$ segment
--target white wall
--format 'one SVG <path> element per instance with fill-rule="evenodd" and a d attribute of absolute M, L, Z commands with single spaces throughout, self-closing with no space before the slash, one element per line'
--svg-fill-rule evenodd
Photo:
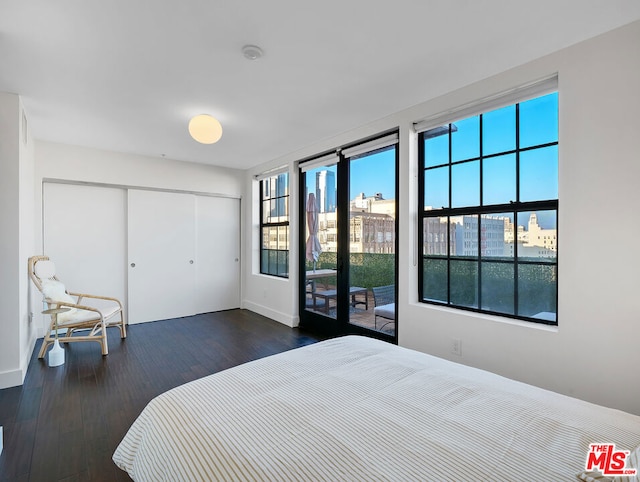
<path fill-rule="evenodd" d="M 163 158 L 157 158 L 41 141 L 36 141 L 36 180 L 39 185 L 42 178 L 59 179 L 106 184 L 223 194 L 239 198 L 243 193 L 242 171 L 193 163 L 177 161 Z"/>
<path fill-rule="evenodd" d="M 291 279 L 284 281 L 258 275 L 255 259 L 259 245 L 255 182 L 252 175 L 277 165 L 289 164 L 293 180 L 298 180 L 294 168 L 296 160 L 396 127 L 400 128 L 400 213 L 398 329 L 399 344 L 488 370 L 532 384 L 640 415 L 640 384 L 635 373 L 640 364 L 640 298 L 638 294 L 640 262 L 635 254 L 640 232 L 638 221 L 640 167 L 638 134 L 640 130 L 640 21 L 629 25 L 435 99 L 305 149 L 248 172 L 245 179 L 247 192 L 253 192 L 255 201 L 245 208 L 245 229 L 253 234 L 245 246 L 245 256 L 255 260 L 246 270 L 244 305 L 288 324 L 297 323 L 297 264 L 290 267 Z M 559 77 L 559 326 L 551 327 L 425 305 L 418 302 L 416 230 L 418 205 L 416 147 L 413 122 L 556 73 Z M 450 346 L 452 338 L 462 339 L 462 356 L 451 355 Z M 292 189 L 292 207 L 297 209 L 297 182 Z M 289 258 L 297 260 L 298 252 L 295 240 Z M 291 217 L 292 227 L 297 225 L 297 210 Z"/>
<path fill-rule="evenodd" d="M 291 248 L 289 260 L 289 271 L 291 276 L 287 279 L 264 275 L 260 274 L 259 262 L 261 241 L 259 229 L 259 182 L 254 179 L 254 175 L 283 165 L 283 163 L 267 166 L 262 166 L 247 173 L 245 187 L 248 198 L 254 201 L 244 203 L 242 215 L 245 234 L 243 248 L 247 262 L 244 267 L 244 274 L 242 307 L 271 318 L 291 327 L 297 326 L 299 322 L 298 303 L 297 296 L 298 288 L 297 284 L 298 258 L 296 247 L 298 236 L 298 225 L 297 221 L 299 211 L 295 194 L 298 190 L 298 174 L 297 169 L 293 170 L 293 162 L 289 160 L 290 224 L 290 242 Z"/>
<path fill-rule="evenodd" d="M 30 355 L 35 342 L 35 332 L 29 318 L 28 301 L 27 259 L 33 247 L 33 222 L 34 216 L 33 191 L 33 144 L 23 122 L 23 108 L 19 95 L 0 93 L 0 293 L 0 388 L 13 386 L 21 384 L 26 374 Z"/>
<path fill-rule="evenodd" d="M 34 143 L 31 137 L 28 125 L 28 116 L 20 101 L 19 180 L 19 253 L 18 257 L 19 279 L 20 347 L 20 363 L 23 381 L 25 376 L 38 333 L 34 318 L 31 314 L 31 282 L 29 278 L 27 262 L 28 258 L 33 255 L 35 244 L 35 185 L 34 180 L 35 164 Z"/>

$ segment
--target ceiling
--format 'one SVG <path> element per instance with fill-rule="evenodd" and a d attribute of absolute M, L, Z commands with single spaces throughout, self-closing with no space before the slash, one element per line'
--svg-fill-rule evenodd
<path fill-rule="evenodd" d="M 261 164 L 489 76 L 628 23 L 640 19 L 640 0 L 539 0 L 532 2 L 505 0 L 324 0 L 316 3 L 297 0 L 56 0 L 0 0 L 0 91 L 21 94 L 34 139 L 242 169 Z M 191 139 L 186 128 L 191 115 L 208 113 L 220 119 L 225 133 L 217 144 L 201 145 Z M 244 58 L 240 49 L 247 43 L 261 46 L 265 56 L 253 62 Z"/>

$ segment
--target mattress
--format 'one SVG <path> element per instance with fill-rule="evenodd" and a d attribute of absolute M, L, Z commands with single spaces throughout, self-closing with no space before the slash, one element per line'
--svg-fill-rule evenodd
<path fill-rule="evenodd" d="M 640 417 L 517 382 L 491 373 L 358 335 L 329 340 L 250 362 L 177 387 L 153 399 L 134 422 L 113 455 L 113 461 L 136 481 L 264 480 L 269 481 L 429 481 L 576 481 L 584 470 L 590 444 L 615 444 L 616 449 L 632 451 L 640 445 Z"/>

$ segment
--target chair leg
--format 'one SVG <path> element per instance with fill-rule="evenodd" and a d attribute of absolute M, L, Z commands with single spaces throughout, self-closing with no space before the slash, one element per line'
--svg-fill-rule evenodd
<path fill-rule="evenodd" d="M 108 355 L 108 346 L 107 335 L 106 330 L 103 330 L 101 337 L 100 343 L 102 348 L 102 355 L 104 356 Z"/>
<path fill-rule="evenodd" d="M 53 324 L 52 323 L 49 327 L 48 325 L 48 330 L 43 337 L 43 340 L 41 348 L 39 352 L 38 357 L 39 359 L 43 359 L 49 346 L 50 345 L 54 343 L 55 339 L 55 338 L 51 336 L 51 333 L 54 328 Z"/>
<path fill-rule="evenodd" d="M 119 325 L 120 330 L 121 334 L 121 339 L 127 338 L 125 337 L 127 336 L 126 329 L 126 325 L 124 320 L 124 316 L 121 311 L 121 322 Z"/>
<path fill-rule="evenodd" d="M 42 345 L 39 353 L 38 356 L 39 359 L 43 359 L 45 356 L 48 346 L 53 342 L 45 336 L 43 339 Z"/>

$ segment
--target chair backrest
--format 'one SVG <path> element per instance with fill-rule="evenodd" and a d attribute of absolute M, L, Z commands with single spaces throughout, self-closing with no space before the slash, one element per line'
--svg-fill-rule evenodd
<path fill-rule="evenodd" d="M 29 276 L 41 293 L 43 289 L 42 282 L 45 279 L 50 279 L 59 281 L 55 274 L 55 264 L 50 260 L 48 256 L 39 255 L 28 258 L 28 268 Z"/>
<path fill-rule="evenodd" d="M 395 285 L 386 285 L 384 286 L 373 287 L 372 289 L 374 300 L 374 306 L 379 306 L 394 303 L 395 301 Z"/>

